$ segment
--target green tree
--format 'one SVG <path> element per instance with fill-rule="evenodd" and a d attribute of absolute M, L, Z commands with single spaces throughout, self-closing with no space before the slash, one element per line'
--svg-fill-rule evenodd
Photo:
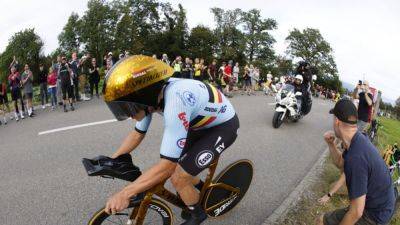
<path fill-rule="evenodd" d="M 397 118 L 398 119 L 400 119 L 400 96 L 395 102 L 396 107 L 395 105 L 394 110 L 395 114 L 396 112 Z"/>
<path fill-rule="evenodd" d="M 280 76 L 285 75 L 291 74 L 294 68 L 292 60 L 284 57 L 282 56 L 278 56 L 275 61 L 276 69 L 275 73 Z"/>
<path fill-rule="evenodd" d="M 260 10 L 254 9 L 250 10 L 250 11 L 242 13 L 242 17 L 244 33 L 246 41 L 246 54 L 249 61 L 251 62 L 255 59 L 257 59 L 265 64 L 272 63 L 274 58 L 274 52 L 272 44 L 276 42 L 272 35 L 267 32 L 277 28 L 277 22 L 273 19 L 263 19 L 260 14 Z"/>
<path fill-rule="evenodd" d="M 88 5 L 87 3 L 88 8 L 82 17 L 81 35 L 81 39 L 84 46 L 85 50 L 91 53 L 94 57 L 98 59 L 102 59 L 102 57 L 105 53 L 113 48 L 115 29 L 118 18 L 117 12 L 104 0 L 89 0 Z"/>
<path fill-rule="evenodd" d="M 162 28 L 161 32 L 159 32 L 153 35 L 150 41 L 151 45 L 150 48 L 152 52 L 158 55 L 165 53 L 172 57 L 179 55 L 183 56 L 187 55 L 187 43 L 189 34 L 188 33 L 188 27 L 187 23 L 186 12 L 180 3 L 178 6 L 178 9 L 176 10 L 172 8 L 171 4 L 167 3 L 161 5 L 162 19 L 160 19 L 160 25 Z"/>
<path fill-rule="evenodd" d="M 216 46 L 215 52 L 220 59 L 225 60 L 233 60 L 243 64 L 246 58 L 244 52 L 245 52 L 246 42 L 245 37 L 242 31 L 238 29 L 239 26 L 242 22 L 242 11 L 239 9 L 230 10 L 226 10 L 219 8 L 211 8 L 211 12 L 214 14 L 214 18 L 216 25 L 216 27 L 214 31 L 215 35 L 219 39 Z"/>
<path fill-rule="evenodd" d="M 1 71 L 8 71 L 2 74 L 3 78 L 8 75 L 9 71 L 9 66 L 15 56 L 18 61 L 19 65 L 21 70 L 24 64 L 28 64 L 34 74 L 34 78 L 36 81 L 37 77 L 35 75 L 38 71 L 38 66 L 43 56 L 42 54 L 43 42 L 41 38 L 35 32 L 34 28 L 33 28 L 20 31 L 14 34 L 10 39 L 5 51 L 1 54 L 0 59 L 0 65 Z"/>
<path fill-rule="evenodd" d="M 334 60 L 333 54 L 333 50 L 330 45 L 322 36 L 318 29 L 307 28 L 301 31 L 297 29 L 292 30 L 289 35 L 286 39 L 289 43 L 287 51 L 291 56 L 300 58 L 308 61 L 311 65 L 316 67 L 319 72 L 319 76 L 332 76 L 337 75 L 337 69 L 336 64 Z"/>
<path fill-rule="evenodd" d="M 66 53 L 70 54 L 74 51 L 79 51 L 80 47 L 81 26 L 81 22 L 77 13 L 72 13 L 69 18 L 66 25 L 64 26 L 63 30 L 58 36 L 59 45 L 60 49 L 61 50 Z"/>
<path fill-rule="evenodd" d="M 217 41 L 217 39 L 212 31 L 212 30 L 207 27 L 199 25 L 195 27 L 191 30 L 187 45 L 189 56 L 193 58 L 197 57 L 199 58 L 203 58 L 207 61 L 205 62 L 210 62 L 213 56 L 212 54 L 214 51 L 214 47 Z"/>

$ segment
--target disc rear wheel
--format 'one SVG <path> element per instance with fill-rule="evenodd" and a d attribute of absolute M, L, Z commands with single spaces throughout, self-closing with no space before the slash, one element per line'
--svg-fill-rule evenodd
<path fill-rule="evenodd" d="M 237 193 L 226 189 L 220 186 L 211 187 L 206 193 L 204 197 L 203 205 L 206 210 L 207 214 L 211 217 L 215 217 L 220 216 L 226 213 L 235 207 L 239 203 L 246 193 L 251 183 L 253 175 L 253 168 L 252 163 L 248 160 L 243 159 L 235 162 L 230 165 L 221 172 L 212 183 L 216 184 L 221 183 L 230 186 L 239 190 Z"/>

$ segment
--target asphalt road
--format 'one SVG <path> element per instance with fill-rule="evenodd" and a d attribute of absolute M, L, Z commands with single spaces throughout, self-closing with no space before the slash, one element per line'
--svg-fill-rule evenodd
<path fill-rule="evenodd" d="M 61 110 L 53 112 L 38 110 L 36 118 L 29 118 L 19 122 L 12 121 L 6 126 L 0 126 L 0 225 L 24 225 L 28 224 L 53 225 L 64 225 L 86 224 L 92 214 L 105 203 L 109 195 L 123 187 L 126 183 L 122 181 L 88 177 L 81 163 L 81 158 L 96 156 L 100 154 L 111 155 L 134 125 L 132 121 L 115 122 L 46 134 L 38 136 L 38 132 L 74 125 L 112 119 L 112 115 L 104 104 L 98 99 L 78 105 L 75 112 L 62 113 Z M 273 98 L 260 95 L 254 96 L 236 96 L 231 100 L 238 113 L 241 126 L 238 139 L 222 156 L 218 171 L 235 160 L 246 158 L 252 160 L 255 166 L 255 173 L 252 184 L 246 196 L 236 208 L 221 218 L 208 220 L 205 224 L 261 224 L 296 186 L 302 179 L 325 148 L 322 136 L 323 132 L 330 128 L 331 121 L 328 111 L 333 105 L 327 101 L 315 99 L 311 113 L 297 123 L 284 123 L 280 129 L 272 129 Z M 143 143 L 133 154 L 134 163 L 144 170 L 148 168 L 159 159 L 159 147 L 162 136 L 162 121 L 160 116 L 155 116 L 147 136 Z M 180 220 L 176 215 L 174 224 L 180 224 Z M 179 212 L 173 206 L 174 212 Z"/>

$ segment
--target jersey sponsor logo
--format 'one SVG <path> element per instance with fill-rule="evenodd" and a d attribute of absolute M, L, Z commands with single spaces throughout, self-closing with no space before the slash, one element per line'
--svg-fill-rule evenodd
<path fill-rule="evenodd" d="M 213 152 L 209 151 L 210 150 L 206 150 L 199 153 L 196 158 L 196 163 L 199 168 L 202 168 L 206 166 L 213 160 L 214 156 Z"/>
<path fill-rule="evenodd" d="M 206 107 L 205 106 L 204 111 L 211 112 L 217 112 L 218 110 L 218 108 L 210 107 Z"/>
<path fill-rule="evenodd" d="M 221 143 L 221 145 L 219 145 L 216 149 L 217 152 L 220 153 L 225 149 L 224 143 Z"/>
<path fill-rule="evenodd" d="M 223 105 L 219 111 L 218 113 L 225 113 L 226 111 L 227 105 Z"/>
<path fill-rule="evenodd" d="M 199 84 L 199 85 L 201 88 L 206 89 L 206 86 L 203 84 Z"/>
<path fill-rule="evenodd" d="M 190 106 L 194 106 L 196 102 L 196 99 L 193 93 L 188 91 L 184 91 L 186 92 L 183 92 L 183 98 L 186 103 Z"/>
<path fill-rule="evenodd" d="M 177 146 L 182 149 L 184 148 L 186 142 L 186 138 L 182 138 L 177 141 Z"/>
<path fill-rule="evenodd" d="M 178 114 L 178 118 L 182 121 L 182 123 L 186 130 L 190 129 L 189 128 L 189 123 L 186 118 L 186 113 L 184 112 L 182 112 Z"/>

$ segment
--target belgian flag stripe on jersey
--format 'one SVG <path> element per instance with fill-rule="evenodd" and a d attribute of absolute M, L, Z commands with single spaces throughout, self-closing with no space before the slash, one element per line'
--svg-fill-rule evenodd
<path fill-rule="evenodd" d="M 195 125 L 191 126 L 191 128 L 200 128 L 205 126 L 209 124 L 215 120 L 216 118 L 217 117 L 203 116 L 199 116 L 194 119 L 196 120 L 198 118 L 202 117 L 203 118 L 196 123 L 192 123 Z"/>
<path fill-rule="evenodd" d="M 220 103 L 222 102 L 222 98 L 221 94 L 214 86 L 207 84 L 206 85 L 207 89 L 209 93 L 209 102 L 214 103 Z"/>

